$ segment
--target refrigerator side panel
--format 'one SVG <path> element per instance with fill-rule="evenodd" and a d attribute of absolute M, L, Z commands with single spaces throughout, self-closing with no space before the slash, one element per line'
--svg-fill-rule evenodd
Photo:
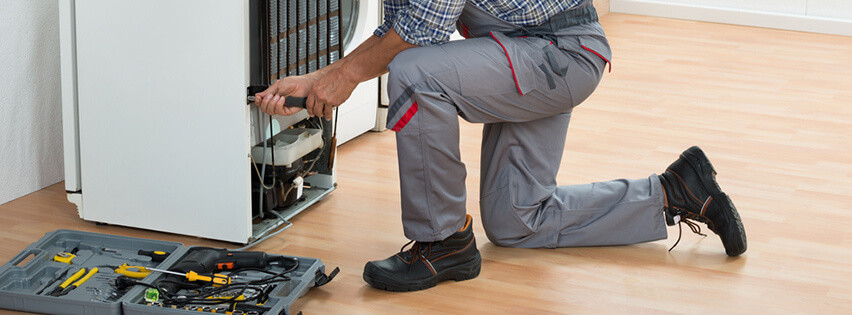
<path fill-rule="evenodd" d="M 60 49 L 61 88 L 62 102 L 65 181 L 65 189 L 69 192 L 76 192 L 81 190 L 79 151 L 79 136 L 77 92 L 75 20 L 75 0 L 59 0 L 59 9 Z"/>
<path fill-rule="evenodd" d="M 249 139 L 249 108 L 246 104 L 246 88 L 249 84 L 248 2 L 227 0 L 164 0 L 132 1 L 89 0 L 76 2 L 77 86 L 79 103 L 80 157 L 86 207 L 84 219 L 100 222 L 236 242 L 246 242 L 251 234 Z"/>

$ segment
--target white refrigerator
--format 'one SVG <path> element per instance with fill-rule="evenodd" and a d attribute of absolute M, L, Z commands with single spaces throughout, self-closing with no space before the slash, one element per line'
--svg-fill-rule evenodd
<path fill-rule="evenodd" d="M 248 87 L 257 84 L 258 59 L 257 44 L 258 6 L 269 0 L 149 0 L 125 1 L 103 0 L 60 0 L 60 26 L 65 164 L 68 199 L 76 205 L 81 218 L 91 221 L 195 236 L 238 243 L 249 243 L 289 225 L 288 220 L 330 193 L 336 186 L 336 168 L 311 172 L 303 178 L 305 185 L 300 201 L 288 207 L 275 209 L 276 216 L 260 218 L 252 212 L 252 178 L 257 175 L 250 150 L 268 136 L 268 124 L 246 100 Z M 376 79 L 360 85 L 350 100 L 338 110 L 337 140 L 339 145 L 374 126 L 379 89 Z M 370 1 L 342 1 L 345 11 L 341 9 L 344 53 L 369 35 L 379 22 L 378 4 Z M 276 117 L 275 133 L 306 118 L 303 114 L 296 117 Z M 328 123 L 324 132 L 328 133 L 334 126 Z M 323 139 L 323 146 L 330 146 L 330 139 Z"/>

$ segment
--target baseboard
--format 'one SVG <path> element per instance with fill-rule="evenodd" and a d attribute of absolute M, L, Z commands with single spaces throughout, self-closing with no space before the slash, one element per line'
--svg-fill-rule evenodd
<path fill-rule="evenodd" d="M 848 20 L 789 14 L 733 9 L 687 4 L 678 4 L 644 0 L 611 0 L 610 7 L 611 12 L 703 21 L 721 23 L 800 31 L 848 36 L 852 36 L 852 21 Z"/>

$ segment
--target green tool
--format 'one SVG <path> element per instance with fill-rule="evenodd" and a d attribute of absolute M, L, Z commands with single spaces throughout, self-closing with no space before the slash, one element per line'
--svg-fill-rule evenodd
<path fill-rule="evenodd" d="M 154 288 L 149 288 L 145 291 L 144 300 L 147 302 L 152 302 L 150 303 L 158 302 L 159 298 L 159 290 Z"/>

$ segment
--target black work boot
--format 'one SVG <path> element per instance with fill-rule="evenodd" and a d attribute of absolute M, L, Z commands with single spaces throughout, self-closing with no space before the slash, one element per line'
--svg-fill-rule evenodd
<path fill-rule="evenodd" d="M 722 191 L 715 179 L 716 172 L 703 151 L 698 146 L 693 146 L 682 153 L 679 159 L 672 163 L 663 174 L 659 176 L 665 191 L 665 206 L 664 210 L 667 224 L 671 225 L 685 223 L 696 233 L 701 234 L 699 225 L 688 220 L 693 220 L 705 223 L 709 229 L 720 236 L 728 256 L 738 256 L 745 252 L 747 247 L 746 234 L 740 217 L 731 199 Z M 679 232 L 678 243 L 681 238 Z"/>
<path fill-rule="evenodd" d="M 472 230 L 472 217 L 468 214 L 463 228 L 446 239 L 441 241 L 429 242 L 416 242 L 408 251 L 403 251 L 410 242 L 404 246 L 399 253 L 384 260 L 378 261 L 371 261 L 366 264 L 363 275 L 363 279 L 372 286 L 381 289 L 391 291 L 412 291 L 421 290 L 433 287 L 439 282 L 447 280 L 461 281 L 476 278 L 480 272 L 481 260 L 480 254 L 477 248 Z"/>

